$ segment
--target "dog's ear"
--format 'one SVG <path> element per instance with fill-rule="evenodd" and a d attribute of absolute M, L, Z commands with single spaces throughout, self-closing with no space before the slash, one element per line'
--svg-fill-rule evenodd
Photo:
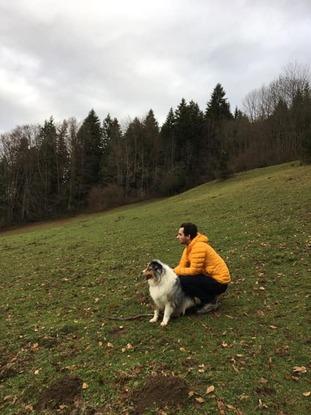
<path fill-rule="evenodd" d="M 157 260 L 152 260 L 154 261 L 151 261 L 150 265 L 152 268 L 156 273 L 161 275 L 163 272 L 163 266 L 161 262 Z"/>

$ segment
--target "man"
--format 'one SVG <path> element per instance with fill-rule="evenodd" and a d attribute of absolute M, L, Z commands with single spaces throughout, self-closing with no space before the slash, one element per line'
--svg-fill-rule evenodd
<path fill-rule="evenodd" d="M 197 226 L 191 223 L 183 223 L 180 227 L 177 236 L 178 241 L 185 246 L 183 253 L 178 266 L 174 270 L 180 279 L 182 288 L 186 294 L 192 297 L 198 297 L 201 301 L 201 306 L 196 313 L 202 314 L 217 309 L 217 295 L 225 292 L 231 279 L 227 265 L 224 261 L 208 243 L 208 239 L 205 235 L 198 233 Z"/>

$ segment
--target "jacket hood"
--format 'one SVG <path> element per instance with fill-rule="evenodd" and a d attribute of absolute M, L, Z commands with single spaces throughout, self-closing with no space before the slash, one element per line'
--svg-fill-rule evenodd
<path fill-rule="evenodd" d="M 198 233 L 196 237 L 191 241 L 190 245 L 193 246 L 195 243 L 200 242 L 208 243 L 208 237 L 205 235 Z"/>

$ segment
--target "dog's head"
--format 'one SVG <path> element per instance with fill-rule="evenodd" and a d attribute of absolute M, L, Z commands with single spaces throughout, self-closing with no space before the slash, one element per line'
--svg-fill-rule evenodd
<path fill-rule="evenodd" d="M 158 260 L 152 260 L 143 271 L 142 273 L 144 277 L 148 280 L 153 280 L 154 282 L 158 282 L 160 281 L 163 274 L 164 270 L 163 264 Z"/>

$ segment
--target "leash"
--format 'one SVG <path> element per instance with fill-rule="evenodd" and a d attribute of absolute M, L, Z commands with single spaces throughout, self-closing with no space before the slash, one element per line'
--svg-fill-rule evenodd
<path fill-rule="evenodd" d="M 110 317 L 106 317 L 106 319 L 111 320 L 121 320 L 119 321 L 135 320 L 143 317 L 152 316 L 153 316 L 153 313 L 149 313 L 147 314 L 140 314 L 132 316 L 126 317 L 120 317 L 114 316 Z"/>

